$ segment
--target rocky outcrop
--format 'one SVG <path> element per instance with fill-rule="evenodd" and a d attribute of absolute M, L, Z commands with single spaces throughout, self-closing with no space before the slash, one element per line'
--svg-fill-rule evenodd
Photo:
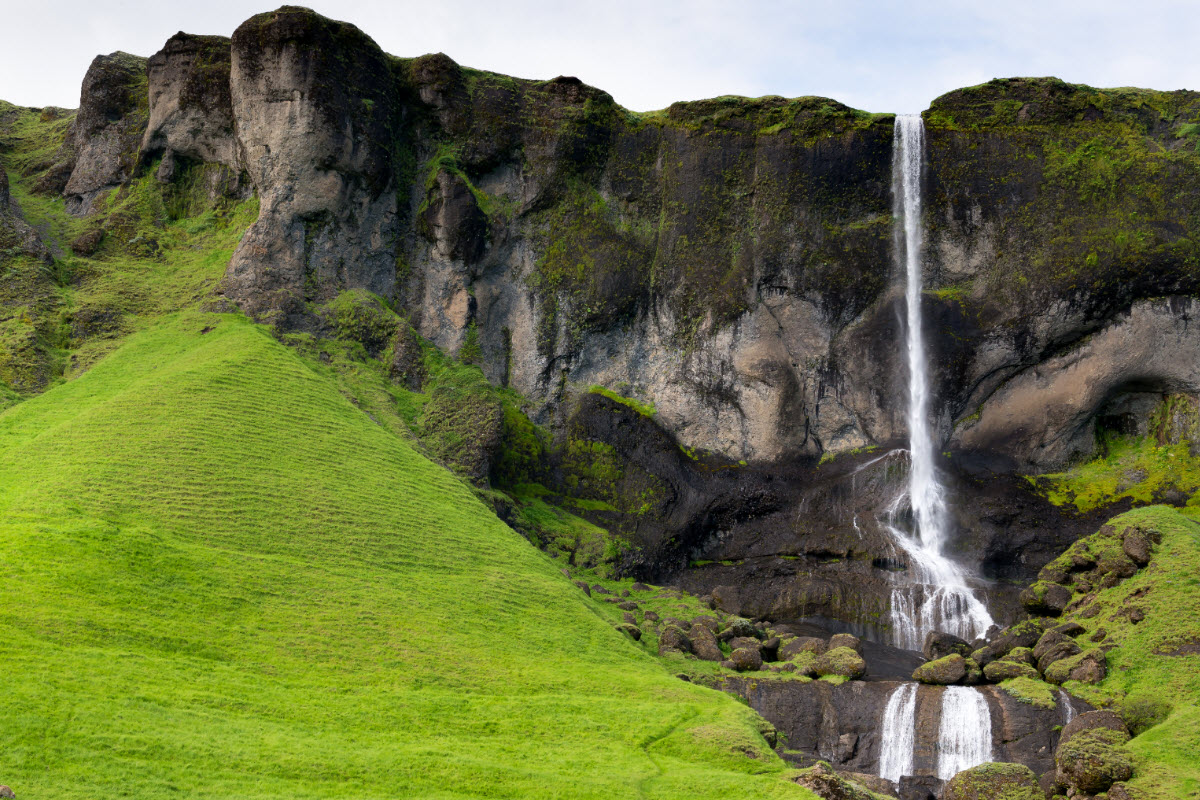
<path fill-rule="evenodd" d="M 198 36 L 179 32 L 168 40 L 164 47 L 148 60 L 148 92 L 149 116 L 140 149 L 143 159 L 162 158 L 157 176 L 167 183 L 174 177 L 180 160 L 223 165 L 236 173 L 240 170 L 231 93 L 231 44 L 229 38 L 218 36 Z"/>
<path fill-rule="evenodd" d="M 7 173 L 0 166 L 0 261 L 20 254 L 46 263 L 51 260 L 51 255 L 37 233 L 26 223 L 17 204 L 11 197 Z"/>
<path fill-rule="evenodd" d="M 396 272 L 395 244 L 400 234 L 392 167 L 397 112 L 390 63 L 374 41 L 350 24 L 331 21 L 306 9 L 287 7 L 251 18 L 233 33 L 230 90 L 240 156 L 260 199 L 260 215 L 235 251 L 226 276 L 224 292 L 250 314 L 285 325 L 300 324 L 307 314 L 306 302 L 325 301 L 348 289 L 365 289 L 387 298 L 393 295 Z"/>
<path fill-rule="evenodd" d="M 63 190 L 69 212 L 81 216 L 90 213 L 97 197 L 125 183 L 132 175 L 147 118 L 146 59 L 121 52 L 94 58 L 83 82 L 79 110 L 68 135 L 69 143 L 64 146 L 72 155 L 70 177 Z"/>

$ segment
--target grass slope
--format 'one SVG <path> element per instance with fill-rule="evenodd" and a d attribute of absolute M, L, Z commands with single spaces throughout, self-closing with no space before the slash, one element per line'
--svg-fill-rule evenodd
<path fill-rule="evenodd" d="M 1160 531 L 1163 537 L 1147 567 L 1116 586 L 1098 591 L 1087 612 L 1066 614 L 1087 629 L 1077 640 L 1087 648 L 1097 630 L 1106 632 L 1105 644 L 1116 645 L 1107 655 L 1108 677 L 1097 687 L 1068 681 L 1067 689 L 1100 705 L 1111 705 L 1128 720 L 1151 726 L 1134 738 L 1129 746 L 1137 761 L 1133 784 L 1148 798 L 1195 798 L 1200 790 L 1200 629 L 1200 523 L 1196 522 L 1197 511 L 1153 506 L 1132 510 L 1109 521 L 1118 531 L 1129 525 Z M 1140 622 L 1132 623 L 1127 612 L 1135 607 L 1145 614 Z"/>
<path fill-rule="evenodd" d="M 0 702 L 0 778 L 24 797 L 498 797 L 527 798 L 812 797 L 784 779 L 786 769 L 758 734 L 754 714 L 728 697 L 677 680 L 608 625 L 547 558 L 498 521 L 463 484 L 345 399 L 330 376 L 240 317 L 184 312 L 134 335 L 92 370 L 0 414 L 0 656 L 5 666 Z"/>

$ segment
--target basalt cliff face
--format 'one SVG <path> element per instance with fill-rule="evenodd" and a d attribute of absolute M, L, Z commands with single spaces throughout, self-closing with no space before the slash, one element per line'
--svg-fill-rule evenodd
<path fill-rule="evenodd" d="M 356 27 L 285 6 L 247 21 L 229 38 L 178 34 L 148 61 L 121 53 L 96 58 L 84 81 L 80 108 L 54 157 L 39 166 L 39 192 L 63 197 L 74 214 L 94 214 L 96 198 L 151 170 L 163 185 L 202 184 L 210 197 L 258 197 L 260 214 L 233 254 L 217 296 L 282 331 L 326 332 L 321 307 L 357 291 L 369 291 L 402 317 L 400 329 L 364 346 L 394 356 L 398 380 L 420 387 L 419 371 L 405 367 L 419 338 L 477 363 L 492 384 L 519 392 L 530 420 L 547 428 L 560 448 L 538 465 L 540 481 L 607 506 L 588 513 L 632 542 L 624 568 L 714 594 L 732 611 L 775 618 L 822 617 L 862 627 L 880 622 L 891 572 L 905 567 L 874 517 L 896 487 L 895 459 L 879 458 L 904 442 L 903 271 L 893 256 L 891 177 L 894 116 L 860 112 L 824 98 L 719 98 L 634 114 L 577 79 L 522 80 L 466 68 L 440 55 L 390 57 Z M 1063 513 L 1016 475 L 1054 470 L 1094 452 L 1097 428 L 1145 430 L 1163 396 L 1200 393 L 1200 332 L 1191 324 L 1200 290 L 1199 93 L 1093 89 L 1050 79 L 1011 79 L 952 92 L 926 110 L 925 311 L 936 421 L 961 531 L 952 554 L 1007 587 L 1022 583 L 1096 521 Z M 577 442 L 601 450 L 616 465 L 606 484 L 573 479 L 568 456 Z M 486 435 L 472 477 L 494 476 L 506 438 Z M 6 234 L 40 256 L 36 239 L 0 194 Z M 654 406 L 653 416 L 638 404 L 587 391 L 594 384 Z M 1015 608 L 1014 589 L 993 588 L 996 609 Z M 508 424 L 496 407 L 482 416 L 484 427 Z"/>

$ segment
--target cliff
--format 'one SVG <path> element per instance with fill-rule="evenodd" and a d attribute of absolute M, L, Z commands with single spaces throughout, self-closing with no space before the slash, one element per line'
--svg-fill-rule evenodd
<path fill-rule="evenodd" d="M 878 625 L 896 553 L 874 518 L 891 480 L 883 453 L 905 438 L 901 271 L 892 255 L 892 115 L 861 112 L 824 98 L 715 98 L 637 115 L 577 79 L 523 80 L 462 67 L 443 55 L 393 58 L 355 27 L 292 6 L 248 19 L 230 38 L 176 34 L 148 61 L 122 53 L 98 57 L 87 72 L 78 113 L 51 123 L 61 140 L 34 153 L 11 125 L 4 144 L 33 202 L 59 196 L 79 221 L 44 237 L 61 252 L 70 243 L 84 273 L 118 253 L 161 259 L 163 221 L 257 200 L 256 217 L 229 257 L 219 284 L 199 288 L 214 308 L 238 308 L 287 337 L 311 335 L 354 341 L 388 366 L 397 384 L 431 399 L 409 420 L 429 451 L 481 486 L 491 485 L 498 513 L 521 528 L 532 483 L 618 536 L 620 569 L 689 583 L 751 613 L 817 614 L 857 625 Z M 1055 506 L 1017 475 L 1058 470 L 1093 456 L 1107 432 L 1146 432 L 1166 396 L 1193 396 L 1200 388 L 1200 341 L 1194 328 L 1200 198 L 1200 94 L 1129 89 L 1099 90 L 1046 78 L 999 80 L 938 97 L 927 112 L 925 309 L 937 422 L 963 534 L 952 552 L 993 581 L 999 607 L 1015 607 L 1015 587 L 1096 521 Z M 68 321 L 43 273 L 31 273 L 26 291 L 6 305 L 33 320 L 1 358 L 0 375 L 18 392 L 33 392 L 89 361 L 66 355 L 83 342 L 118 336 L 122 323 L 94 307 Z M 429 346 L 481 369 L 487 385 L 444 372 Z"/>

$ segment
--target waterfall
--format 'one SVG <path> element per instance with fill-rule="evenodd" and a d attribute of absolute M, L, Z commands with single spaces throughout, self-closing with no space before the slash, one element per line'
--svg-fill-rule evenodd
<path fill-rule="evenodd" d="M 937 776 L 946 781 L 961 771 L 992 760 L 991 716 L 987 701 L 982 693 L 972 688 L 952 686 L 944 689 L 937 752 Z"/>
<path fill-rule="evenodd" d="M 1065 690 L 1059 689 L 1058 692 L 1062 705 L 1064 718 L 1063 725 L 1069 724 L 1075 718 L 1075 713 L 1070 695 Z"/>
<path fill-rule="evenodd" d="M 881 520 L 909 559 L 911 576 L 892 590 L 890 621 L 895 645 L 910 650 L 919 650 L 927 633 L 933 630 L 954 634 L 969 641 L 982 635 L 994 623 L 989 613 L 970 589 L 960 568 L 941 553 L 948 527 L 944 491 L 939 481 L 934 462 L 934 443 L 928 420 L 928 377 L 921 318 L 922 267 L 922 212 L 920 180 L 923 156 L 923 122 L 919 115 L 898 116 L 895 124 L 893 178 L 894 215 L 903 219 L 903 234 L 896 237 L 896 257 L 904 260 L 906 275 L 908 385 L 909 477 L 907 492 L 897 498 Z M 906 506 L 911 512 L 911 536 L 900 528 Z"/>
<path fill-rule="evenodd" d="M 879 777 L 897 783 L 902 775 L 913 775 L 913 760 L 915 729 L 915 712 L 917 689 L 916 683 L 904 683 L 890 695 L 885 709 L 881 731 L 881 750 L 879 764 Z"/>

